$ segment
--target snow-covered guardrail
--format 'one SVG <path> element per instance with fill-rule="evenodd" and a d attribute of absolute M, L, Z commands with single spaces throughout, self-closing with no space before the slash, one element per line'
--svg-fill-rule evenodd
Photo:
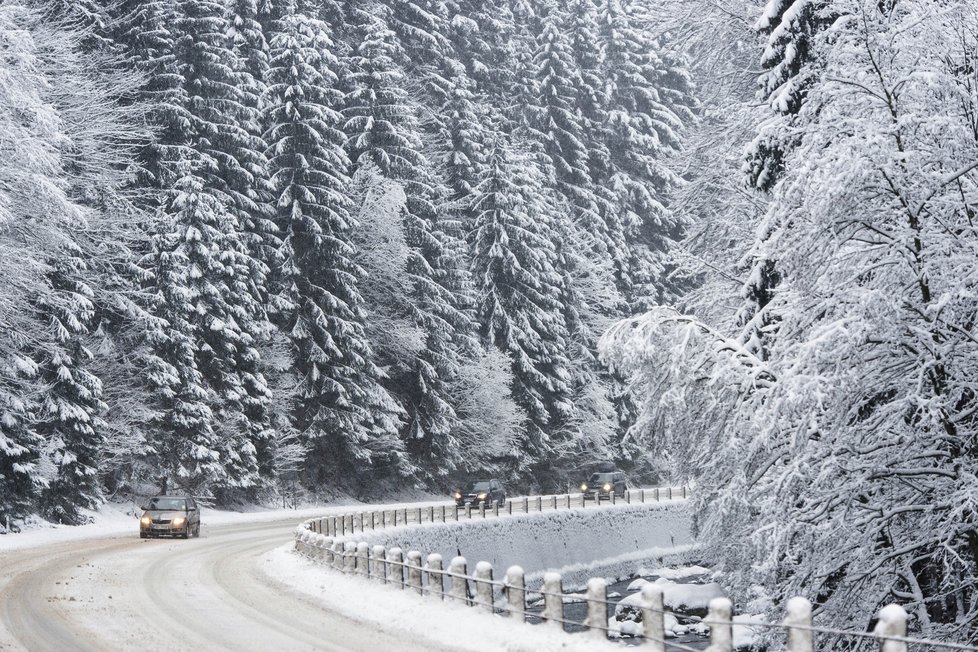
<path fill-rule="evenodd" d="M 523 567 L 516 565 L 508 567 L 502 580 L 495 578 L 492 564 L 480 560 L 472 570 L 464 556 L 453 557 L 445 569 L 443 555 L 380 545 L 356 539 L 355 534 L 419 523 L 460 523 L 501 516 L 587 506 L 578 495 L 573 495 L 539 496 L 508 501 L 502 509 L 458 510 L 436 506 L 398 510 L 381 510 L 310 519 L 296 528 L 295 545 L 298 552 L 339 572 L 416 593 L 429 599 L 452 600 L 494 614 L 521 621 L 536 619 L 563 629 L 565 625 L 584 626 L 599 641 L 607 641 L 611 629 L 608 619 L 610 602 L 605 578 L 593 577 L 586 582 L 586 617 L 583 623 L 566 619 L 563 580 L 559 573 L 546 572 L 539 588 L 529 589 Z M 978 651 L 978 647 L 907 637 L 907 611 L 895 604 L 880 609 L 874 632 L 853 632 L 813 626 L 811 602 L 798 596 L 789 601 L 783 623 L 737 620 L 736 625 L 782 630 L 788 652 L 814 652 L 817 634 L 875 641 L 881 652 L 908 652 L 908 644 L 947 649 Z M 675 616 L 665 609 L 662 586 L 650 582 L 641 588 L 639 607 L 642 615 L 639 628 L 632 634 L 654 652 L 666 652 L 666 618 Z M 728 598 L 716 598 L 709 602 L 709 612 L 701 622 L 709 627 L 710 645 L 707 652 L 733 652 L 733 606 Z M 653 503 L 687 497 L 685 488 L 632 491 L 624 499 L 630 504 Z M 543 613 L 530 612 L 527 599 L 530 592 L 543 598 Z M 690 647 L 670 640 L 669 650 L 695 650 Z"/>
<path fill-rule="evenodd" d="M 463 508 L 450 504 L 398 509 L 364 510 L 312 519 L 306 523 L 313 532 L 332 537 L 343 537 L 365 532 L 411 524 L 432 523 L 438 522 L 445 523 L 515 514 L 601 506 L 602 501 L 586 498 L 584 494 L 559 494 L 527 497 L 508 500 L 503 504 L 495 504 L 491 507 L 484 504 L 476 508 L 470 504 Z M 620 499 L 613 494 L 603 501 L 604 505 L 654 503 L 688 497 L 690 491 L 684 486 L 626 490 Z"/>

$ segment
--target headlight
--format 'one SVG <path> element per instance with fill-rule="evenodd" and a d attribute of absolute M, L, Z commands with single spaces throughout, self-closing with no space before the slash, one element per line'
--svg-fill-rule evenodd
<path fill-rule="evenodd" d="M 605 484 L 603 488 L 605 492 L 606 491 L 610 491 L 612 487 L 610 484 Z"/>
<path fill-rule="evenodd" d="M 587 484 L 582 484 L 581 487 L 581 491 L 582 491 L 586 492 L 588 488 Z"/>
<path fill-rule="evenodd" d="M 175 527 L 182 527 L 186 520 L 184 517 L 177 517 L 172 520 L 172 526 Z"/>
<path fill-rule="evenodd" d="M 455 499 L 458 500 L 462 498 L 462 497 L 461 493 L 457 492 L 454 495 Z"/>
<path fill-rule="evenodd" d="M 484 500 L 487 496 L 487 494 L 485 493 L 481 493 L 477 496 L 480 500 Z"/>
<path fill-rule="evenodd" d="M 151 518 L 148 516 L 144 516 L 140 518 L 140 523 L 147 526 L 151 524 Z"/>

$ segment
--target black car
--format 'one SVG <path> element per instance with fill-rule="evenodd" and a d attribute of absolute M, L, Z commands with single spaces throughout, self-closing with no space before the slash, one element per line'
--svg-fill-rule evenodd
<path fill-rule="evenodd" d="M 140 519 L 140 537 L 145 538 L 165 536 L 178 536 L 185 539 L 191 537 L 199 537 L 200 531 L 200 511 L 194 499 L 186 495 L 175 495 L 173 496 L 157 496 L 152 498 L 142 508 L 144 512 Z"/>
<path fill-rule="evenodd" d="M 585 497 L 600 500 L 602 497 L 610 499 L 613 494 L 618 497 L 624 497 L 627 488 L 624 473 L 615 469 L 614 471 L 608 471 L 592 473 L 589 479 L 580 486 L 581 490 Z"/>
<path fill-rule="evenodd" d="M 481 505 L 490 506 L 494 504 L 503 504 L 505 500 L 505 491 L 501 482 L 495 479 L 484 479 L 482 480 L 469 481 L 454 491 L 452 495 L 456 502 L 457 506 L 462 507 L 467 504 L 475 506 Z"/>

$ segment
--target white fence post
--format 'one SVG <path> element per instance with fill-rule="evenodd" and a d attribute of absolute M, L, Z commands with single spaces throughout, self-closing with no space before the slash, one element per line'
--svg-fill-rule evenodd
<path fill-rule="evenodd" d="M 427 583 L 427 591 L 429 594 L 433 592 L 437 593 L 438 597 L 443 600 L 444 598 L 443 572 L 443 560 L 441 555 L 437 553 L 430 553 L 427 558 L 427 572 L 428 576 Z"/>
<path fill-rule="evenodd" d="M 409 551 L 406 559 L 408 575 L 408 583 L 409 587 L 415 589 L 419 594 L 423 594 L 422 575 L 422 554 L 418 551 Z"/>
<path fill-rule="evenodd" d="M 787 611 L 784 623 L 787 628 L 787 646 L 788 652 L 813 652 L 814 648 L 813 632 L 809 629 L 812 625 L 812 605 L 808 600 L 802 597 L 792 597 L 787 604 Z"/>
<path fill-rule="evenodd" d="M 563 629 L 563 599 L 562 578 L 559 573 L 549 572 L 544 575 L 543 588 L 545 606 L 544 607 L 543 619 L 552 624 Z"/>
<path fill-rule="evenodd" d="M 352 574 L 356 571 L 356 556 L 357 544 L 352 541 L 347 541 L 344 545 L 344 564 L 343 573 Z"/>
<path fill-rule="evenodd" d="M 585 624 L 589 628 L 589 632 L 592 636 L 605 640 L 607 636 L 608 621 L 607 610 L 607 581 L 603 578 L 590 578 L 587 583 L 587 615 Z"/>
<path fill-rule="evenodd" d="M 664 602 L 663 590 L 660 585 L 649 583 L 641 588 L 641 606 L 644 635 L 645 641 L 653 652 L 665 652 Z"/>
<path fill-rule="evenodd" d="M 464 604 L 468 604 L 468 589 L 467 568 L 467 563 L 465 557 L 457 556 L 450 563 L 449 572 L 452 574 L 451 579 L 451 588 L 450 593 L 451 597 L 462 602 Z"/>
<path fill-rule="evenodd" d="M 369 544 L 365 542 L 359 542 L 356 546 L 356 569 L 358 574 L 366 576 L 369 576 Z"/>
<path fill-rule="evenodd" d="M 512 566 L 507 570 L 505 578 L 507 605 L 508 614 L 512 617 L 518 617 L 521 621 L 525 619 L 526 606 L 525 601 L 526 590 L 525 589 L 525 575 L 521 566 Z"/>
<path fill-rule="evenodd" d="M 400 588 L 404 589 L 404 580 L 403 553 L 401 548 L 397 547 L 393 547 L 388 552 L 387 563 L 388 561 L 388 576 L 392 583 L 396 584 Z"/>
<path fill-rule="evenodd" d="M 715 598 L 710 601 L 707 619 L 710 629 L 710 645 L 706 652 L 733 652 L 732 635 L 732 602 L 727 598 Z"/>
<path fill-rule="evenodd" d="M 373 562 L 372 563 L 371 575 L 377 578 L 383 583 L 387 583 L 386 554 L 386 548 L 382 545 L 378 544 L 373 546 L 372 553 Z"/>
<path fill-rule="evenodd" d="M 342 540 L 334 540 L 331 548 L 332 554 L 333 567 L 337 570 L 342 571 L 344 558 L 343 557 L 344 546 Z"/>
<path fill-rule="evenodd" d="M 477 563 L 474 574 L 475 578 L 475 587 L 478 605 L 485 611 L 491 614 L 494 610 L 493 570 L 491 564 L 485 561 L 481 561 Z"/>
<path fill-rule="evenodd" d="M 891 636 L 906 637 L 907 613 L 900 605 L 891 604 L 882 608 L 878 615 L 878 620 L 873 633 L 880 638 L 880 652 L 907 652 L 907 646 L 905 642 L 883 638 Z"/>

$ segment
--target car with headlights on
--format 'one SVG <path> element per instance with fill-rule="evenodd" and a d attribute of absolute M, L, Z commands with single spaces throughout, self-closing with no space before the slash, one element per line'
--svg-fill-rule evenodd
<path fill-rule="evenodd" d="M 483 505 L 488 507 L 494 504 L 502 505 L 505 501 L 505 491 L 501 482 L 496 479 L 470 480 L 451 493 L 458 507 Z"/>
<path fill-rule="evenodd" d="M 588 480 L 581 484 L 580 488 L 582 493 L 586 499 L 595 499 L 600 501 L 601 498 L 611 499 L 612 495 L 619 497 L 624 497 L 627 488 L 624 473 L 615 469 L 614 471 L 598 472 L 592 473 Z"/>
<path fill-rule="evenodd" d="M 191 496 L 183 495 L 162 495 L 151 498 L 142 508 L 144 512 L 140 518 L 140 538 L 154 538 L 164 536 L 180 537 L 185 539 L 191 537 L 198 537 L 200 533 L 200 510 L 196 502 Z"/>

